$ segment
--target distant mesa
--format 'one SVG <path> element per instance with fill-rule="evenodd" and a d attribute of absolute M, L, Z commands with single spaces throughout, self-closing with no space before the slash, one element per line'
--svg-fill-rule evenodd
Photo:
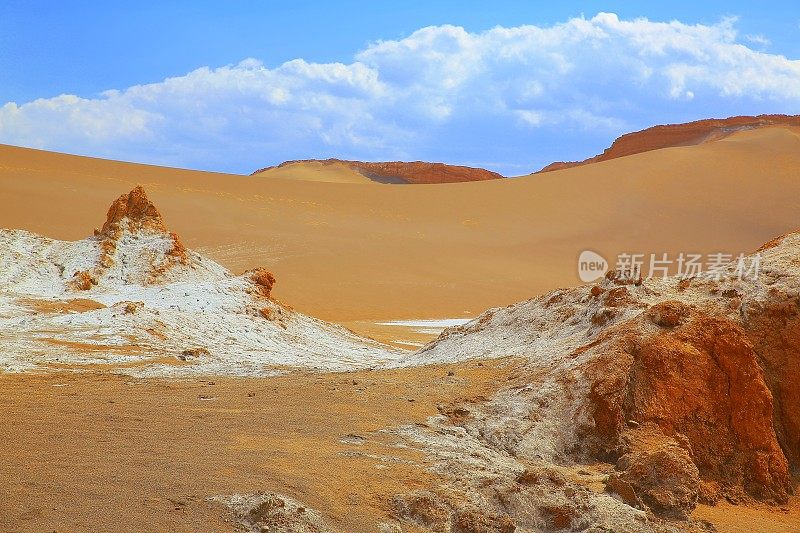
<path fill-rule="evenodd" d="M 501 174 L 481 168 L 419 161 L 407 162 L 366 162 L 335 159 L 310 159 L 287 161 L 278 165 L 257 170 L 253 175 L 269 175 L 273 177 L 279 177 L 317 181 L 360 182 L 374 182 L 388 184 L 438 184 L 493 180 L 504 178 Z"/>
<path fill-rule="evenodd" d="M 657 149 L 700 144 L 709 141 L 717 140 L 738 131 L 776 125 L 800 126 L 800 115 L 781 115 L 738 116 L 721 119 L 707 119 L 686 123 L 654 126 L 643 130 L 623 135 L 615 140 L 603 153 L 581 161 L 563 162 L 554 162 L 542 168 L 539 172 L 545 172 L 564 169 L 636 154 Z"/>

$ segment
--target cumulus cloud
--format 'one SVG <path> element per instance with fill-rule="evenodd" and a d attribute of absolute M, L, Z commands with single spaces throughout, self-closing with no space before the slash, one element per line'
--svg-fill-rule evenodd
<path fill-rule="evenodd" d="M 652 124 L 721 115 L 800 111 L 800 61 L 753 49 L 739 40 L 733 17 L 711 25 L 619 19 L 615 14 L 601 13 L 590 19 L 576 18 L 551 26 L 498 27 L 477 33 L 449 25 L 422 28 L 403 39 L 374 42 L 345 63 L 315 63 L 301 58 L 271 68 L 254 59 L 218 68 L 205 67 L 161 82 L 108 91 L 94 97 L 62 96 L 0 106 L 0 142 L 163 164 L 244 172 L 286 159 L 335 156 L 364 159 L 429 159 L 489 166 L 512 174 L 556 159 L 586 157 L 607 143 L 613 135 Z M 766 37 L 748 35 L 742 40 L 760 46 L 768 44 Z"/>

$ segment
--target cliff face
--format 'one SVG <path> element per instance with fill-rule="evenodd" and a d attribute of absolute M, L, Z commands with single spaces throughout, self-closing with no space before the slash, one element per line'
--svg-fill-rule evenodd
<path fill-rule="evenodd" d="M 736 131 L 774 125 L 800 126 L 800 116 L 778 115 L 761 115 L 757 116 L 740 116 L 721 119 L 709 119 L 680 124 L 660 125 L 623 135 L 615 140 L 602 154 L 580 161 L 551 163 L 538 172 L 544 172 L 563 169 L 612 159 L 663 148 L 697 144 L 710 140 L 718 139 Z"/>
<path fill-rule="evenodd" d="M 450 183 L 491 180 L 504 178 L 499 174 L 485 169 L 463 166 L 418 161 L 410 162 L 367 162 L 333 159 L 324 160 L 303 160 L 289 161 L 282 163 L 276 167 L 267 167 L 258 170 L 252 174 L 258 174 L 274 168 L 283 168 L 306 163 L 320 163 L 324 165 L 342 164 L 367 177 L 374 181 L 387 183 L 429 184 Z"/>

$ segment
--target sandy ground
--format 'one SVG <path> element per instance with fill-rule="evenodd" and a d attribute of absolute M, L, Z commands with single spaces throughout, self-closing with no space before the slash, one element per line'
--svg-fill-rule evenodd
<path fill-rule="evenodd" d="M 293 497 L 322 513 L 333 526 L 344 531 L 376 531 L 376 523 L 387 516 L 392 495 L 435 483 L 423 454 L 415 449 L 395 447 L 392 438 L 374 431 L 403 424 L 422 423 L 437 412 L 437 403 L 492 394 L 518 366 L 514 359 L 446 366 L 339 374 L 293 374 L 276 378 L 168 381 L 139 380 L 98 373 L 57 373 L 45 375 L 0 375 L 0 390 L 3 400 L 3 423 L 0 427 L 3 456 L 0 467 L 0 531 L 232 531 L 223 509 L 204 500 L 209 496 L 269 490 Z M 349 435 L 365 437 L 362 445 L 339 441 Z"/>
<path fill-rule="evenodd" d="M 800 533 L 800 496 L 795 496 L 790 499 L 789 504 L 779 509 L 772 507 L 757 504 L 745 506 L 723 503 L 713 506 L 700 505 L 693 514 L 693 518 L 709 521 L 716 527 L 719 533 Z"/>
<path fill-rule="evenodd" d="M 475 315 L 489 307 L 506 305 L 558 287 L 577 284 L 576 260 L 582 249 L 593 249 L 613 259 L 620 252 L 749 252 L 768 239 L 800 225 L 795 200 L 800 193 L 800 138 L 797 131 L 780 126 L 739 133 L 709 144 L 658 150 L 577 168 L 507 180 L 412 187 L 309 181 L 215 174 L 90 159 L 0 146 L 0 225 L 67 239 L 82 238 L 103 222 L 109 201 L 138 183 L 144 184 L 170 227 L 181 235 L 186 245 L 216 259 L 237 273 L 259 265 L 269 267 L 278 278 L 274 296 L 306 313 L 337 322 L 376 322 L 399 319 L 456 318 Z"/>
<path fill-rule="evenodd" d="M 298 373 L 274 378 L 194 380 L 139 380 L 97 372 L 0 376 L 4 412 L 0 440 L 4 444 L 0 478 L 0 530 L 9 532 L 74 531 L 234 531 L 227 510 L 206 499 L 212 495 L 274 491 L 294 498 L 321 512 L 333 527 L 343 531 L 376 531 L 376 524 L 390 516 L 392 495 L 437 485 L 438 480 L 424 469 L 430 464 L 419 450 L 401 447 L 380 429 L 422 422 L 437 412 L 437 404 L 489 396 L 520 368 L 518 361 L 510 359 L 385 371 L 322 374 Z M 800 531 L 800 498 L 794 497 L 785 509 L 763 506 L 699 506 L 693 516 L 714 523 L 720 533 Z"/>

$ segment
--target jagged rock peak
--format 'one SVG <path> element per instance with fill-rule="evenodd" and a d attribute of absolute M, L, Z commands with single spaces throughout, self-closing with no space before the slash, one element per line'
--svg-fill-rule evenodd
<path fill-rule="evenodd" d="M 149 199 L 142 185 L 137 185 L 134 189 L 116 199 L 109 208 L 106 221 L 99 233 L 107 236 L 112 236 L 123 229 L 123 221 L 128 220 L 124 227 L 133 232 L 144 230 L 163 232 L 167 231 L 159 211 Z"/>

